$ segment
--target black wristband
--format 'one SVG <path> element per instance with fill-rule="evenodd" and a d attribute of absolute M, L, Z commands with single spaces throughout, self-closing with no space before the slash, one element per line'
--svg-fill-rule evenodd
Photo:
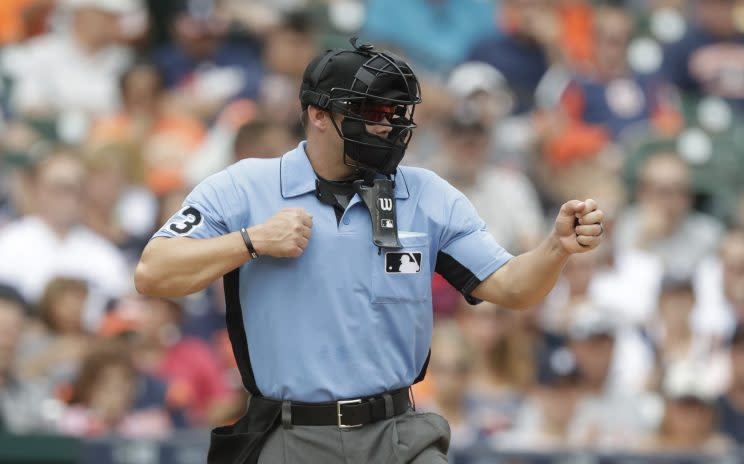
<path fill-rule="evenodd" d="M 240 231 L 242 237 L 248 251 L 253 259 L 255 259 L 259 257 L 253 245 L 246 228 L 241 228 Z"/>

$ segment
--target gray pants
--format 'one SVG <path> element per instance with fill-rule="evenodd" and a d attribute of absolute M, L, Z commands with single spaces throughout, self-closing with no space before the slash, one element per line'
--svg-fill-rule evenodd
<path fill-rule="evenodd" d="M 332 464 L 446 464 L 450 435 L 449 426 L 445 419 L 435 413 L 423 413 L 410 410 L 404 414 L 357 428 L 340 429 L 336 426 L 294 426 L 290 428 L 278 427 L 269 437 L 260 455 L 259 464 L 284 464 L 307 463 Z"/>

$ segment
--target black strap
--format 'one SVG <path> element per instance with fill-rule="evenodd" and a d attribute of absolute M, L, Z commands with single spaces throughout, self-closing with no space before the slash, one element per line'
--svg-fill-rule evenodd
<path fill-rule="evenodd" d="M 405 413 L 410 407 L 409 388 L 406 387 L 377 396 L 363 399 L 359 402 L 347 402 L 311 403 L 291 402 L 291 424 L 298 426 L 318 426 L 339 425 L 339 410 L 341 414 L 340 423 L 345 426 L 363 425 L 382 420 Z M 264 401 L 282 403 L 263 397 L 250 399 L 253 401 Z"/>
<path fill-rule="evenodd" d="M 315 90 L 317 87 L 322 76 L 322 74 L 329 61 L 334 57 L 343 52 L 343 50 L 328 50 L 321 60 L 316 65 L 311 74 L 309 79 L 310 89 L 302 90 L 300 97 L 302 104 L 317 106 L 323 109 L 329 109 L 330 97 L 328 94 L 322 93 Z"/>
<path fill-rule="evenodd" d="M 258 388 L 255 379 L 250 358 L 246 335 L 243 321 L 239 290 L 239 280 L 240 268 L 236 268 L 223 277 L 226 306 L 226 325 L 232 348 L 243 383 L 244 387 L 255 397 L 262 395 Z"/>
<path fill-rule="evenodd" d="M 431 354 L 431 350 L 430 348 L 425 361 L 418 375 L 412 384 L 416 384 L 424 380 L 428 367 L 430 360 Z"/>
<path fill-rule="evenodd" d="M 310 78 L 310 82 L 313 88 L 317 87 L 323 72 L 326 66 L 331 59 L 337 55 L 341 53 L 341 50 L 328 50 L 315 67 L 312 72 Z"/>

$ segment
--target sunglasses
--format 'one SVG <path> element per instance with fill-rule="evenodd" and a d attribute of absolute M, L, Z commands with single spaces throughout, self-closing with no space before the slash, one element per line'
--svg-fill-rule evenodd
<path fill-rule="evenodd" d="M 381 122 L 384 120 L 391 122 L 396 115 L 401 116 L 405 115 L 406 111 L 406 105 L 394 105 L 378 103 L 366 103 L 352 103 L 350 106 L 350 111 L 359 116 L 366 121 L 375 122 Z"/>

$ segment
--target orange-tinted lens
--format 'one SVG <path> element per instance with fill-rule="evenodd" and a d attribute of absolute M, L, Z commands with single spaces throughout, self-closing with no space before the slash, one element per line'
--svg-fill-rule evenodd
<path fill-rule="evenodd" d="M 394 115 L 395 105 L 373 104 L 371 105 L 367 105 L 361 109 L 361 114 L 362 118 L 366 120 L 376 122 L 380 122 L 384 119 L 390 119 Z"/>

